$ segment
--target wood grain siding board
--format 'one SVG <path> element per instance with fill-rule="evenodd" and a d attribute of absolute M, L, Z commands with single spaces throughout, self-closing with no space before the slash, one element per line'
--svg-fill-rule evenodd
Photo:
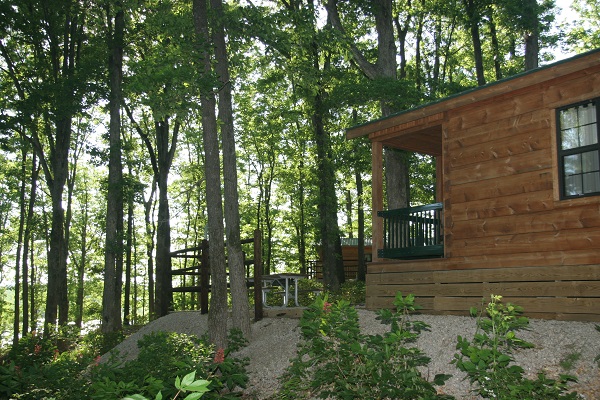
<path fill-rule="evenodd" d="M 541 171 L 531 171 L 513 175 L 506 176 L 502 179 L 486 181 L 484 186 L 478 181 L 473 181 L 454 185 L 451 180 L 447 180 L 445 190 L 452 192 L 451 199 L 454 209 L 459 203 L 481 200 L 494 199 L 500 197 L 526 193 L 532 193 L 540 191 L 552 191 L 554 185 L 551 171 L 547 170 Z"/>
<path fill-rule="evenodd" d="M 594 265 L 545 266 L 539 266 L 512 268 L 479 269 L 444 271 L 434 271 L 433 276 L 435 283 L 477 283 L 486 282 L 490 283 L 507 282 L 540 282 L 569 281 L 600 281 L 600 264 Z"/>
<path fill-rule="evenodd" d="M 447 174 L 450 182 L 455 186 L 472 182 L 479 182 L 480 187 L 491 183 L 481 181 L 493 181 L 498 180 L 501 186 L 504 182 L 504 177 L 530 172 L 534 171 L 540 173 L 546 172 L 551 174 L 553 165 L 552 158 L 552 151 L 548 148 L 533 151 L 523 154 L 518 154 L 504 158 L 483 162 L 449 170 Z"/>
<path fill-rule="evenodd" d="M 572 298 L 550 297 L 546 298 L 526 297 L 513 297 L 505 296 L 502 301 L 512 303 L 523 307 L 526 315 L 529 313 L 547 313 L 551 312 L 563 314 L 597 314 L 600 309 L 600 300 L 596 298 Z M 471 307 L 481 305 L 481 301 L 477 301 L 477 298 L 443 297 L 435 297 L 434 302 L 433 309 L 439 311 L 444 311 L 451 310 L 456 311 L 467 310 Z M 501 295 L 501 293 L 493 293 Z M 486 300 L 488 302 L 489 296 Z"/>
<path fill-rule="evenodd" d="M 487 283 L 465 283 L 430 285 L 377 285 L 370 290 L 370 296 L 393 296 L 399 291 L 405 294 L 413 294 L 417 296 L 466 297 L 477 297 L 481 298 L 488 297 L 492 294 L 499 294 L 506 297 L 557 297 L 598 298 L 600 294 L 600 281 L 572 281 L 568 282 L 529 282 L 517 285 L 513 282 Z"/>
<path fill-rule="evenodd" d="M 581 229 L 555 232 L 537 232 L 518 234 L 510 234 L 501 236 L 472 238 L 464 239 L 453 239 L 452 247 L 447 250 L 451 254 L 451 257 L 465 257 L 484 254 L 507 255 L 518 253 L 526 253 L 534 250 L 543 252 L 548 251 L 600 249 L 600 231 L 596 228 Z"/>
<path fill-rule="evenodd" d="M 561 79 L 557 79 L 544 83 L 542 89 L 544 96 L 545 106 L 549 108 L 557 108 L 566 105 L 586 100 L 600 96 L 600 63 L 595 68 L 576 74 Z"/>
<path fill-rule="evenodd" d="M 552 210 L 554 209 L 554 200 L 552 192 L 548 190 L 534 192 L 522 193 L 517 194 L 472 201 L 456 203 L 453 208 L 452 218 L 453 222 L 465 221 L 482 218 L 500 217 Z"/>
<path fill-rule="evenodd" d="M 467 220 L 453 220 L 452 233 L 454 240 L 490 236 L 498 236 L 510 234 L 520 234 L 540 232 L 552 232 L 557 233 L 561 231 L 588 228 L 600 228 L 600 215 L 582 207 L 578 208 L 553 210 L 532 211 L 527 207 L 527 203 L 515 203 L 517 206 L 500 209 L 500 215 L 490 216 L 499 209 L 478 211 L 474 217 Z M 502 215 L 502 210 L 507 213 Z"/>
<path fill-rule="evenodd" d="M 449 130 L 456 134 L 449 137 L 455 139 L 462 137 L 468 137 L 471 128 L 488 125 L 522 114 L 535 110 L 544 108 L 543 94 L 534 88 L 529 88 L 518 93 L 513 92 L 501 97 L 490 99 L 483 102 L 475 103 L 459 108 L 456 108 L 448 111 Z"/>
<path fill-rule="evenodd" d="M 454 151 L 448 149 L 448 156 L 450 167 L 454 169 L 493 160 L 507 158 L 519 154 L 526 154 L 536 150 L 550 149 L 552 141 L 549 132 L 548 127 L 506 136 L 467 147 L 463 147 Z"/>
<path fill-rule="evenodd" d="M 467 298 L 457 306 L 456 302 L 445 299 L 435 299 L 431 297 L 416 297 L 416 303 L 423 307 L 421 311 L 426 314 L 437 315 L 443 314 L 444 315 L 469 316 L 469 309 L 472 307 L 481 308 L 482 304 L 482 299 L 472 298 Z M 560 308 L 564 311 L 558 311 L 553 307 L 549 308 L 556 312 L 552 312 L 546 310 L 542 312 L 534 312 L 524 306 L 524 315 L 530 318 L 543 319 L 550 319 L 566 321 L 593 321 L 600 322 L 600 316 L 594 308 L 593 302 L 590 308 L 588 303 L 589 312 L 577 312 L 579 313 L 563 312 L 570 307 L 564 307 L 564 303 Z M 393 309 L 394 297 L 382 297 L 367 300 L 367 308 L 372 310 L 386 308 Z M 519 298 L 512 299 L 505 299 L 520 306 Z M 450 310 L 443 306 L 444 302 L 451 305 Z M 434 302 L 438 308 L 434 309 Z M 531 301 L 535 302 L 535 298 Z M 529 304 L 529 300 L 525 303 Z M 598 308 L 598 304 L 594 304 Z"/>
<path fill-rule="evenodd" d="M 490 269 L 511 268 L 516 270 L 520 268 L 532 267 L 536 267 L 543 263 L 543 268 L 564 267 L 572 267 L 577 269 L 585 265 L 592 265 L 596 266 L 600 265 L 600 253 L 597 249 L 591 248 L 584 251 L 578 250 L 554 251 L 535 251 L 538 249 L 532 248 L 530 252 L 522 253 L 511 253 L 509 258 L 502 254 L 479 254 L 475 256 L 466 257 L 446 258 L 442 268 L 437 271 L 471 270 L 474 269 Z"/>
<path fill-rule="evenodd" d="M 497 140 L 523 133 L 548 128 L 551 122 L 552 114 L 548 109 L 540 109 L 538 110 L 532 110 L 524 113 L 483 125 L 475 126 L 471 128 L 464 130 L 457 128 L 453 125 L 454 120 L 449 120 L 444 126 L 446 133 L 445 139 L 448 146 L 448 151 L 452 151 L 482 144 L 490 141 Z"/>
<path fill-rule="evenodd" d="M 417 284 L 426 283 L 430 284 L 434 283 L 433 272 L 428 272 L 412 271 L 408 273 L 397 273 L 367 274 L 367 285 L 390 284 L 388 283 L 397 284 Z"/>

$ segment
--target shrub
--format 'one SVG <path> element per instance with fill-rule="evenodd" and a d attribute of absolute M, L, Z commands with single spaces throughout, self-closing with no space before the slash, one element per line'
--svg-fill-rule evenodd
<path fill-rule="evenodd" d="M 361 335 L 358 323 L 358 314 L 348 301 L 340 300 L 334 303 L 329 303 L 326 296 L 319 296 L 303 314 L 300 324 L 304 341 L 300 344 L 297 356 L 282 379 L 283 385 L 279 397 L 285 399 L 307 398 L 311 397 L 348 399 L 368 398 L 420 399 L 427 398 L 452 399 L 450 396 L 437 395 L 434 386 L 421 376 L 418 367 L 428 365 L 429 359 L 417 348 L 408 346 L 426 326 L 418 322 L 413 322 L 408 319 L 409 313 L 415 310 L 414 297 L 398 295 L 395 302 L 397 312 L 386 311 L 379 313 L 383 322 L 391 325 L 390 332 L 384 335 Z M 436 376 L 435 384 L 442 384 L 448 376 Z"/>
<path fill-rule="evenodd" d="M 479 313 L 476 308 L 471 309 L 472 316 L 477 317 L 477 330 L 472 341 L 459 336 L 456 348 L 459 352 L 455 354 L 455 358 L 452 362 L 460 370 L 467 373 L 469 380 L 476 385 L 476 390 L 482 397 L 507 400 L 518 399 L 578 399 L 577 393 L 566 393 L 568 382 L 576 380 L 571 375 L 560 375 L 558 380 L 550 379 L 540 372 L 535 380 L 525 378 L 523 368 L 515 364 L 512 355 L 512 350 L 518 348 L 527 349 L 534 345 L 516 337 L 515 332 L 527 328 L 529 323 L 528 319 L 522 315 L 522 308 L 509 303 L 505 304 L 501 303 L 501 296 L 492 295 L 489 304 Z"/>

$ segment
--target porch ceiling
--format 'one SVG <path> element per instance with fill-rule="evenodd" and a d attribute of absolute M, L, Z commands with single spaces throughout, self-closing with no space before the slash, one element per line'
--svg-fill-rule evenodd
<path fill-rule="evenodd" d="M 379 141 L 385 146 L 393 148 L 435 156 L 442 156 L 442 125 L 435 125 L 419 129 L 398 130 L 391 132 L 389 131 L 382 135 L 377 132 L 371 136 L 371 140 Z"/>

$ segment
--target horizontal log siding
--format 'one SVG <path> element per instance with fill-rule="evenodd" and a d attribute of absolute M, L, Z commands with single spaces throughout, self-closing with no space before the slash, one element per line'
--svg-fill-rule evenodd
<path fill-rule="evenodd" d="M 489 300 L 490 294 L 501 294 L 506 301 L 524 306 L 526 315 L 533 318 L 549 318 L 554 319 L 600 321 L 600 265 L 528 266 L 515 266 L 503 268 L 476 268 L 476 266 L 461 264 L 461 267 L 472 267 L 468 269 L 446 270 L 437 270 L 435 265 L 429 265 L 432 270 L 425 271 L 416 268 L 418 263 L 408 263 L 401 265 L 387 265 L 388 272 L 375 273 L 370 271 L 367 275 L 367 309 L 392 308 L 395 294 L 400 291 L 404 294 L 413 293 L 425 313 L 467 315 L 470 308 L 480 306 L 483 298 Z M 441 260 L 437 268 L 451 265 Z M 405 270 L 400 272 L 398 267 Z"/>
<path fill-rule="evenodd" d="M 482 299 L 494 294 L 503 295 L 506 300 L 524 306 L 527 316 L 543 318 L 600 321 L 600 197 L 562 201 L 558 200 L 555 139 L 555 108 L 600 96 L 600 65 L 587 70 L 560 77 L 493 98 L 448 110 L 443 127 L 443 173 L 445 229 L 445 258 L 436 260 L 400 261 L 383 261 L 368 265 L 367 284 L 367 308 L 391 307 L 396 292 L 413 293 L 427 313 L 467 314 L 470 307 L 481 305 Z"/>

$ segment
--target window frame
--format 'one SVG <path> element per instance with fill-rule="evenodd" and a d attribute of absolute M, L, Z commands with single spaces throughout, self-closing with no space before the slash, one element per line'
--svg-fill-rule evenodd
<path fill-rule="evenodd" d="M 594 192 L 571 195 L 566 194 L 565 171 L 564 159 L 566 156 L 586 153 L 592 151 L 597 151 L 600 159 L 600 97 L 596 97 L 590 99 L 567 105 L 556 109 L 556 137 L 559 190 L 559 196 L 560 200 L 566 200 L 600 195 L 600 189 Z M 561 112 L 573 108 L 592 103 L 595 103 L 596 111 L 596 132 L 597 142 L 594 144 L 577 147 L 565 150 L 562 149 L 563 138 L 561 134 Z"/>

